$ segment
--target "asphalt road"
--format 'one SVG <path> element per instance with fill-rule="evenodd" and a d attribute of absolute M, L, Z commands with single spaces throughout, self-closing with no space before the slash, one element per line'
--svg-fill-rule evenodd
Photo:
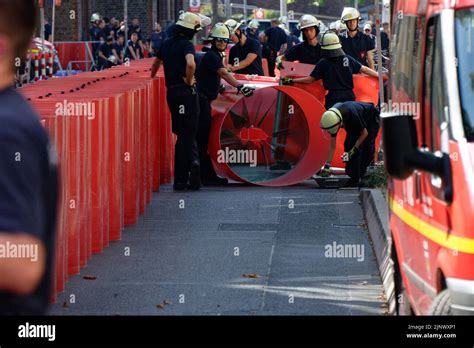
<path fill-rule="evenodd" d="M 198 192 L 173 193 L 170 185 L 163 186 L 161 192 L 154 194 L 152 203 L 137 225 L 125 228 L 121 242 L 114 242 L 100 254 L 94 256 L 78 276 L 71 277 L 50 313 L 57 315 L 384 315 L 386 308 L 380 277 L 365 225 L 357 190 L 316 189 L 314 182 L 309 181 L 297 186 L 282 188 L 265 188 L 232 184 L 227 187 L 205 188 Z M 85 275 L 94 276 L 93 280 L 83 279 Z"/>

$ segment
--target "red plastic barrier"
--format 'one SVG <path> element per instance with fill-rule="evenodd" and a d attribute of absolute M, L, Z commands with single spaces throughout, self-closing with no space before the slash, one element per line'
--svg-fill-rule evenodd
<path fill-rule="evenodd" d="M 139 168 L 139 213 L 142 214 L 144 213 L 146 201 L 146 167 L 145 156 L 147 156 L 147 148 L 146 144 L 147 138 L 146 136 L 147 132 L 146 127 L 149 127 L 146 123 L 145 110 L 146 107 L 145 90 L 140 88 L 138 98 L 139 98 L 137 106 L 138 106 L 138 129 L 139 133 L 137 138 L 138 142 Z"/>
<path fill-rule="evenodd" d="M 164 78 L 161 69 L 159 77 L 159 97 L 160 113 L 159 117 L 160 121 L 160 150 L 161 148 L 160 157 L 160 163 L 161 183 L 169 183 L 172 181 L 174 166 L 174 136 L 171 131 L 171 117 L 166 100 L 166 90 Z"/>
<path fill-rule="evenodd" d="M 124 107 L 124 95 L 118 95 L 110 99 L 109 110 L 111 112 L 108 124 L 109 136 L 108 142 L 109 150 L 109 156 L 110 166 L 108 174 L 109 200 L 109 219 L 110 241 L 121 240 L 121 234 L 123 227 L 123 218 L 122 211 L 123 207 L 122 188 L 122 182 L 123 170 L 122 163 L 123 159 L 121 154 L 122 148 L 123 115 L 122 111 Z"/>
<path fill-rule="evenodd" d="M 68 119 L 69 123 L 68 140 L 67 152 L 68 170 L 67 182 L 68 184 L 68 198 L 66 211 L 68 211 L 67 225 L 68 233 L 68 265 L 67 269 L 69 275 L 78 274 L 80 267 L 80 216 L 83 212 L 81 211 L 79 202 L 81 198 L 80 191 L 80 157 L 79 153 L 80 139 L 80 117 L 73 116 Z"/>
<path fill-rule="evenodd" d="M 160 115 L 160 86 L 159 79 L 153 79 L 153 96 L 152 100 L 153 102 L 151 107 L 152 109 L 152 123 L 151 132 L 153 156 L 153 177 L 152 181 L 153 191 L 158 191 L 160 184 L 160 167 L 161 169 L 160 160 L 160 141 L 162 136 L 160 135 L 161 126 L 165 122 L 161 122 Z"/>
<path fill-rule="evenodd" d="M 160 88 L 164 75 L 154 79 L 149 78 L 152 60 L 143 60 L 132 64 L 101 72 L 86 73 L 61 79 L 53 79 L 26 86 L 20 90 L 38 111 L 57 148 L 60 166 L 61 186 L 57 227 L 56 252 L 54 275 L 54 292 L 51 297 L 55 301 L 57 291 L 62 291 L 68 275 L 77 274 L 80 267 L 84 267 L 93 252 L 100 252 L 112 240 L 119 240 L 124 223 L 134 223 L 150 201 L 152 190 L 160 190 L 161 174 L 165 172 L 170 182 L 172 173 L 172 163 L 161 163 L 160 158 L 173 158 L 173 151 L 171 129 L 169 115 L 164 98 L 164 88 Z M 77 116 L 66 116 L 57 112 L 68 103 L 74 104 L 89 103 L 94 106 L 93 117 Z"/>

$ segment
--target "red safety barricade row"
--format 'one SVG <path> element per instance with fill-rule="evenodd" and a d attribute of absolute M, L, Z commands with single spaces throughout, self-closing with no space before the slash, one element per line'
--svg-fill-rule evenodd
<path fill-rule="evenodd" d="M 55 146 L 58 154 L 61 179 L 61 189 L 59 194 L 53 300 L 55 301 L 57 293 L 63 291 L 69 275 L 78 274 L 94 253 L 100 253 L 112 241 L 120 239 L 124 225 L 135 224 L 151 200 L 153 191 L 158 191 L 160 184 L 170 182 L 173 175 L 174 141 L 171 131 L 171 120 L 166 103 L 164 77 L 162 71 L 155 80 L 150 77 L 151 59 L 147 59 L 104 71 L 85 73 L 64 78 L 41 81 L 24 87 L 19 90 L 37 111 Z"/>

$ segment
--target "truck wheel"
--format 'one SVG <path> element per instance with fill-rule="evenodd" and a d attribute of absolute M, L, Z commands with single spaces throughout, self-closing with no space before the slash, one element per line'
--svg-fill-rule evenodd
<path fill-rule="evenodd" d="M 437 295 L 437 296 L 432 304 L 432 305 L 429 312 L 430 315 L 437 315 L 435 316 L 444 315 L 442 316 L 452 315 L 451 308 L 451 301 L 449 291 L 446 289 Z"/>

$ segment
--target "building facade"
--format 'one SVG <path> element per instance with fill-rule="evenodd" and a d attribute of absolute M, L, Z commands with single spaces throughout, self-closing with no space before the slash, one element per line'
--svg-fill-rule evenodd
<path fill-rule="evenodd" d="M 125 15 L 125 1 L 127 5 L 128 22 L 130 23 L 133 18 L 139 18 L 145 39 L 147 38 L 153 29 L 154 22 L 158 22 L 164 26 L 175 20 L 176 11 L 184 7 L 184 0 L 80 0 L 62 0 L 62 5 L 56 8 L 55 23 L 55 41 L 73 41 L 84 40 L 88 38 L 90 16 L 94 13 L 98 13 L 102 16 L 123 20 Z M 45 8 L 45 16 L 51 20 L 52 14 L 52 1 L 46 1 Z"/>

